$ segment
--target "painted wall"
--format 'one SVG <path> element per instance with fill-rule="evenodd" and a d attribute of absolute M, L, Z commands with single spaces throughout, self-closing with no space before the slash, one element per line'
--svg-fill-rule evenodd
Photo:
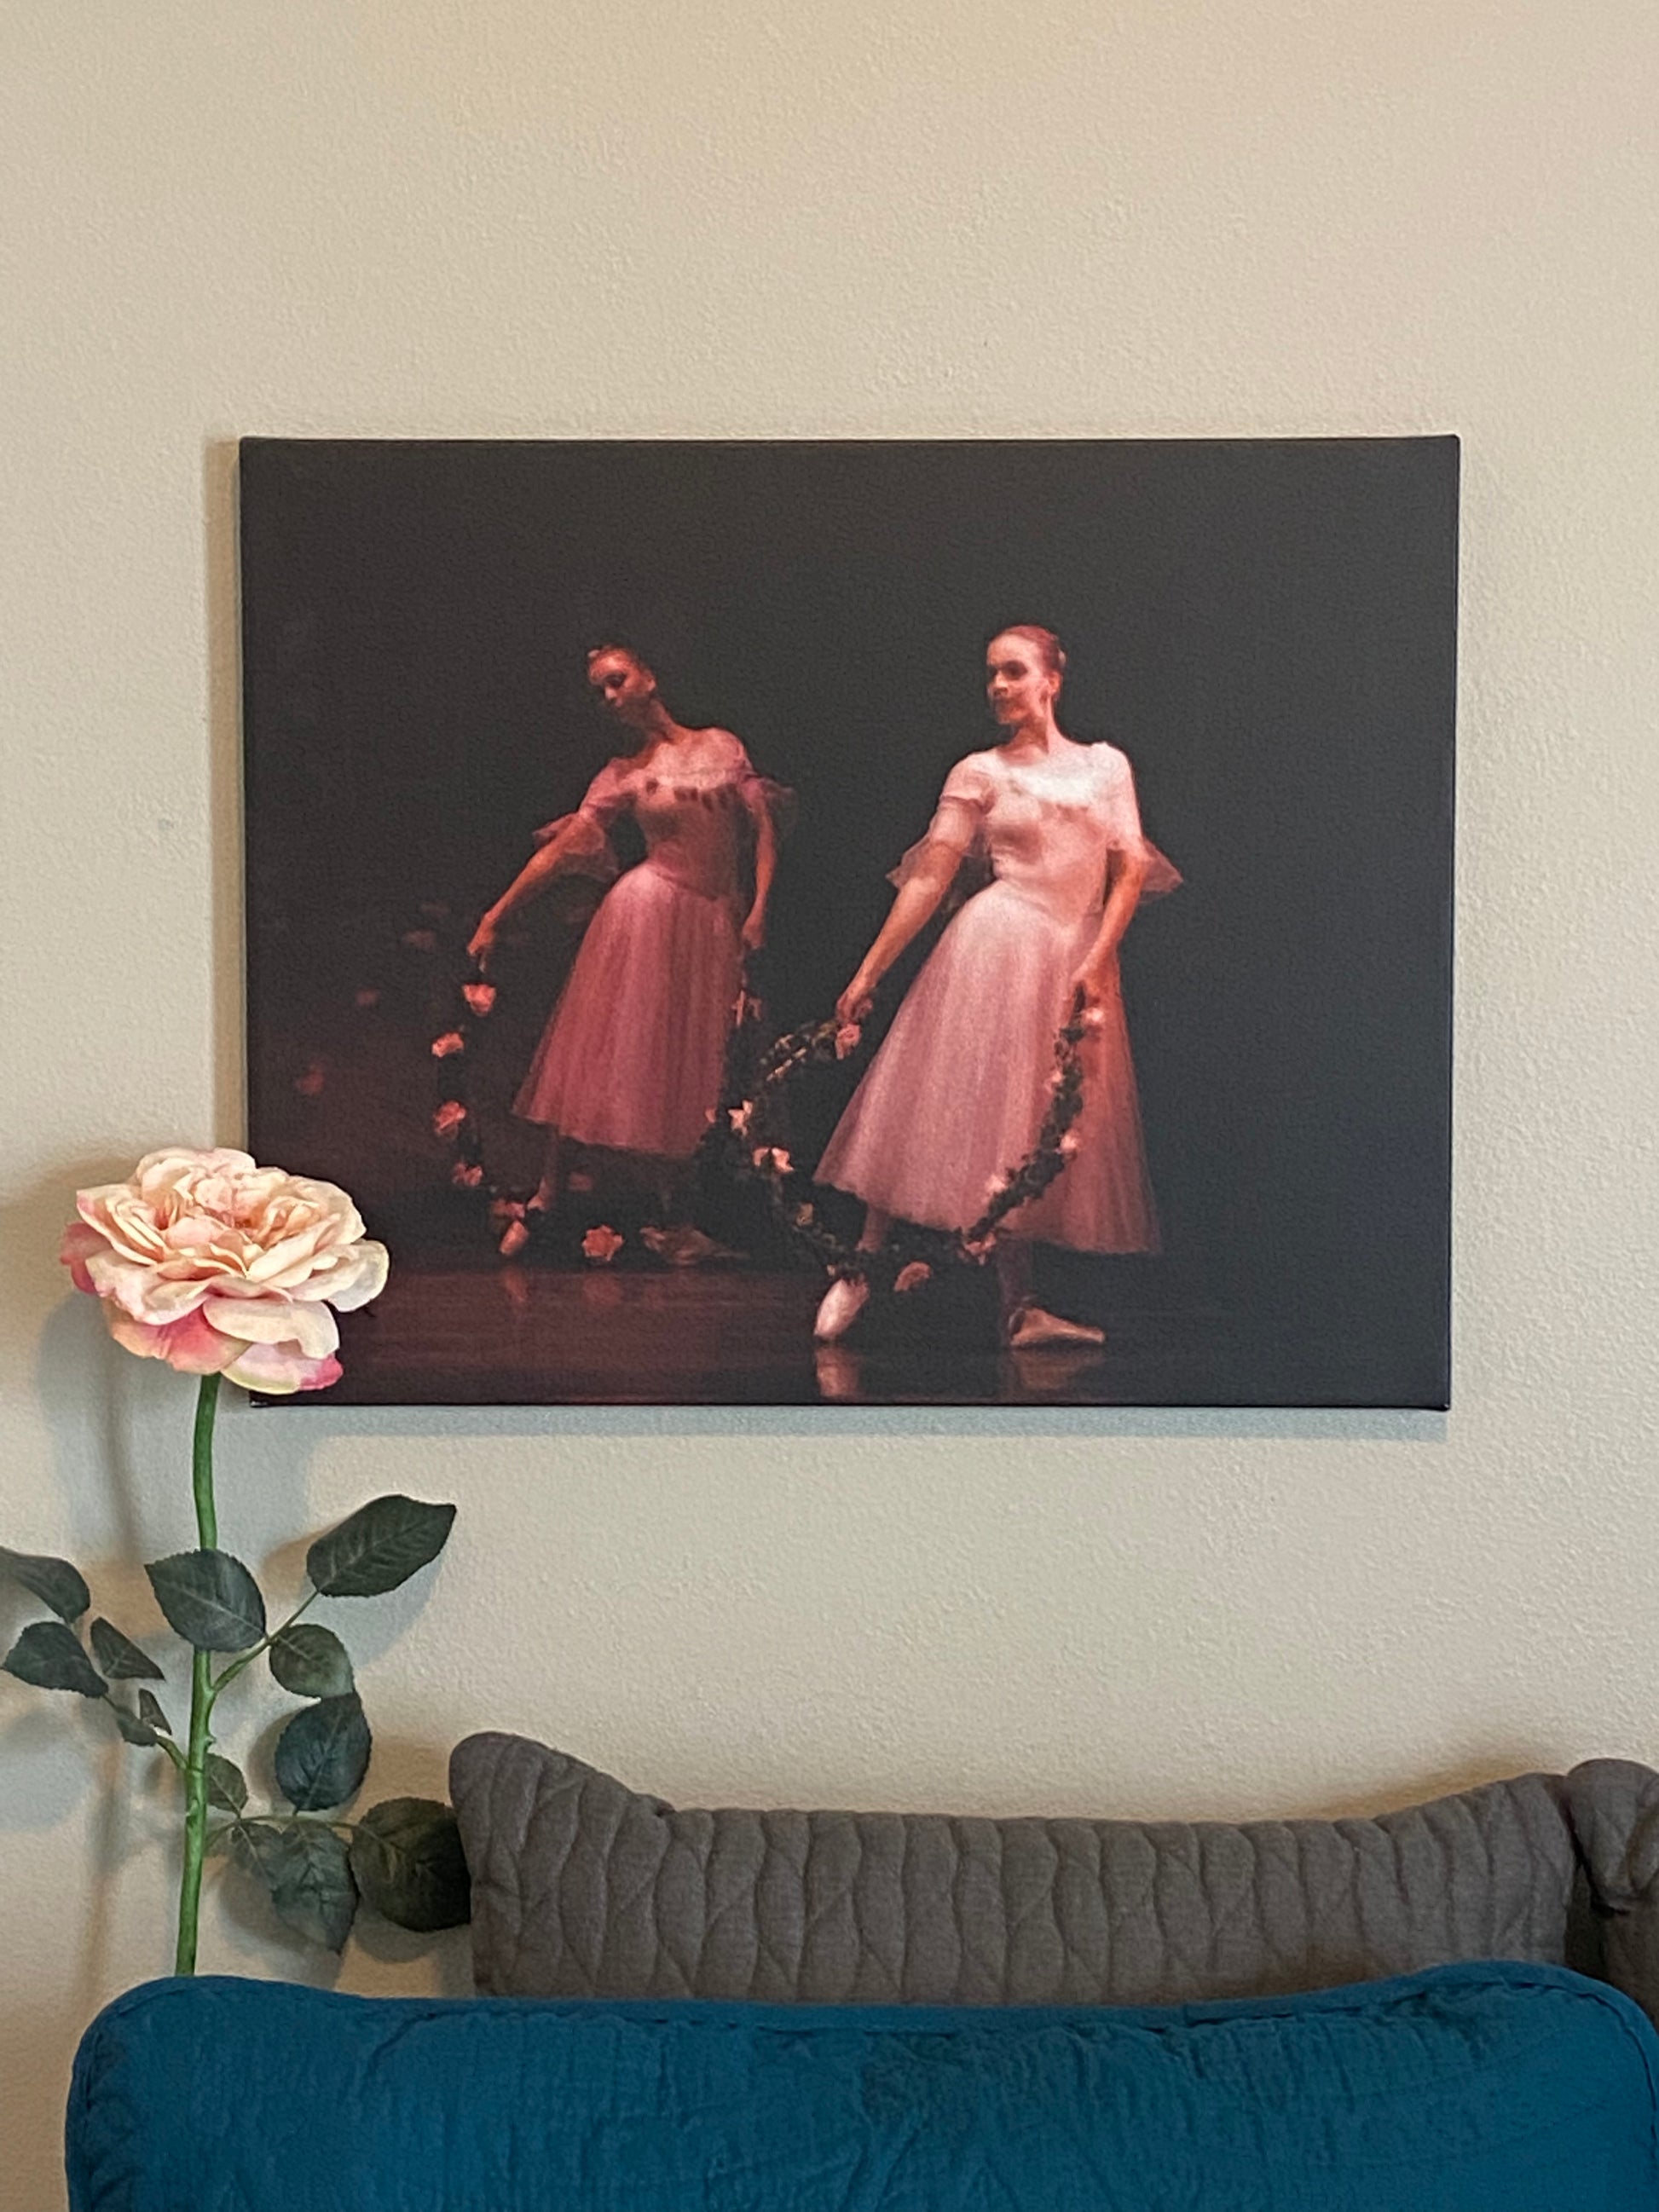
<path fill-rule="evenodd" d="M 844 0 L 834 11 L 732 0 L 249 0 L 13 2 L 0 33 L 5 635 L 3 1316 L 0 1316 L 0 1534 L 94 1565 L 102 1596 L 149 1620 L 137 1561 L 186 1542 L 187 1385 L 112 1352 L 52 1258 L 70 1192 L 162 1140 L 239 1137 L 238 841 L 229 443 L 237 434 L 1170 434 L 1457 431 L 1464 437 L 1456 1409 L 1434 1417 L 1025 1416 L 973 1435 L 956 1416 L 387 1415 L 236 1410 L 221 1424 L 226 1540 L 292 1583 L 304 1533 L 386 1486 L 459 1501 L 459 1532 L 438 1577 L 353 1619 L 379 1749 L 374 1790 L 440 1791 L 447 1746 L 479 1724 L 535 1730 L 670 1796 L 1169 1814 L 1370 1807 L 1438 1784 L 1604 1751 L 1659 1757 L 1659 1475 L 1653 1443 L 1656 749 L 1659 27 L 1644 0 L 1330 0 L 985 5 L 985 0 Z M 0 1682 L 0 2206 L 58 2203 L 57 2127 L 71 2047 L 98 2002 L 170 1962 L 161 1779 L 76 1715 Z M 385 1937 L 348 1952 L 343 1988 L 461 1988 L 465 1950 Z M 317 1960 L 222 1902 L 208 1916 L 208 1965 L 312 1977 Z"/>

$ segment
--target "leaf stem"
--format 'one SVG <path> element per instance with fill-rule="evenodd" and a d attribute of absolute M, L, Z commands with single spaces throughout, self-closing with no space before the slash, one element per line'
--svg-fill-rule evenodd
<path fill-rule="evenodd" d="M 199 1903 L 207 1825 L 206 1759 L 210 1742 L 210 1721 L 215 1692 L 209 1652 L 192 1651 L 191 1713 L 185 1765 L 185 1809 L 175 1966 L 178 1975 L 193 1975 L 196 1965 Z M 213 1484 L 213 1441 L 220 1378 L 216 1373 L 200 1377 L 192 1441 L 192 1486 L 199 1548 L 217 1549 L 217 1526 Z"/>
<path fill-rule="evenodd" d="M 212 1692 L 215 1698 L 234 1679 L 263 1654 L 269 1650 L 285 1631 L 297 1622 L 320 1594 L 313 1589 L 280 1626 L 234 1660 L 212 1683 Z"/>

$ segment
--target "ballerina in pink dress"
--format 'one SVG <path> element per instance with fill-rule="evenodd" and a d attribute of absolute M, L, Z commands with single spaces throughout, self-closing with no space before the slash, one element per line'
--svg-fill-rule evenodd
<path fill-rule="evenodd" d="M 630 648 L 606 645 L 588 655 L 588 681 L 607 710 L 639 736 L 637 750 L 612 760 L 597 775 L 576 811 L 549 827 L 537 852 L 480 922 L 468 950 L 486 965 L 505 918 L 564 871 L 614 878 L 593 916 L 514 1103 L 515 1113 L 550 1130 L 545 1170 L 530 1210 L 541 1211 L 556 1203 L 566 1146 L 578 1144 L 639 1156 L 652 1169 L 665 1206 L 717 1111 L 745 957 L 763 946 L 777 848 L 772 808 L 781 793 L 757 775 L 738 738 L 723 728 L 684 726 L 667 712 L 651 669 Z M 624 812 L 635 817 L 646 845 L 645 859 L 617 877 L 607 833 Z M 752 893 L 744 883 L 752 849 Z"/>
<path fill-rule="evenodd" d="M 1153 1252 L 1158 1242 L 1119 975 L 1118 945 L 1142 896 L 1174 888 L 1180 876 L 1142 835 L 1130 763 L 1114 745 L 1073 742 L 1054 718 L 1066 658 L 1053 631 L 1022 624 L 998 635 L 988 648 L 988 697 L 1004 738 L 951 769 L 926 839 L 907 859 L 890 914 L 836 1006 L 844 1024 L 865 1020 L 881 979 L 939 908 L 969 854 L 988 863 L 993 879 L 954 915 L 919 974 L 821 1158 L 817 1178 L 866 1201 L 860 1250 L 878 1250 L 893 1217 L 945 1230 L 964 1230 L 980 1218 L 1004 1176 L 1034 1146 L 1048 1102 L 1055 1034 L 1082 991 L 1085 1025 L 1083 1109 L 1067 1139 L 1066 1167 L 1042 1195 L 1006 1218 L 997 1253 L 1009 1346 L 1101 1343 L 1101 1331 L 1048 1313 L 1030 1299 L 1032 1243 L 1039 1240 L 1094 1253 Z M 824 1342 L 843 1336 L 870 1297 L 867 1280 L 851 1273 L 833 1282 L 819 1310 L 815 1333 Z"/>

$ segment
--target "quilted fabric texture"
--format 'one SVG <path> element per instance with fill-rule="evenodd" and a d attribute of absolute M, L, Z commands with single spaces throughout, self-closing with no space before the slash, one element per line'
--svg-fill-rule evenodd
<path fill-rule="evenodd" d="M 474 1974 L 481 1993 L 538 1996 L 688 1996 L 823 2003 L 1143 2004 L 1298 1990 L 1394 1976 L 1443 1962 L 1496 1958 L 1565 1965 L 1610 1979 L 1659 2019 L 1659 1775 L 1626 1761 L 1593 1761 L 1564 1777 L 1529 1774 L 1372 1819 L 1194 1825 L 786 1811 L 679 1811 L 568 1756 L 520 1737 L 495 1734 L 467 1738 L 452 1756 L 451 1790 L 472 1877 Z"/>
<path fill-rule="evenodd" d="M 159 1983 L 123 1997 L 89 2029 L 77 2059 L 68 2128 L 72 2212 L 1650 2212 L 1659 2190 L 1655 2089 L 1659 2040 L 1638 2009 L 1604 1987 L 1554 1969 L 1463 1966 L 1358 1990 L 1163 2011 L 1011 2011 L 368 2000 L 243 1979 Z"/>

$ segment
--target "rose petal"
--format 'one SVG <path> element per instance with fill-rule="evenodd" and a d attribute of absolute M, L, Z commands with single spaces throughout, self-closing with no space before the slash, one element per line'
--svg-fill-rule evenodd
<path fill-rule="evenodd" d="M 276 1344 L 292 1342 L 307 1358 L 322 1358 L 336 1349 L 340 1338 L 331 1310 L 324 1304 L 302 1304 L 284 1299 L 259 1300 L 211 1298 L 202 1310 L 211 1327 L 231 1338 L 251 1343 Z"/>
<path fill-rule="evenodd" d="M 191 1314 L 166 1326 L 154 1326 L 135 1321 L 112 1301 L 105 1300 L 104 1311 L 112 1338 L 124 1348 L 141 1357 L 161 1358 L 179 1371 L 200 1375 L 224 1371 L 238 1353 L 238 1345 L 210 1327 L 199 1314 Z"/>
<path fill-rule="evenodd" d="M 338 1359 L 331 1356 L 319 1359 L 307 1359 L 295 1345 L 256 1344 L 248 1346 L 225 1372 L 228 1379 L 249 1389 L 276 1396 L 329 1387 L 339 1379 L 343 1370 Z"/>

